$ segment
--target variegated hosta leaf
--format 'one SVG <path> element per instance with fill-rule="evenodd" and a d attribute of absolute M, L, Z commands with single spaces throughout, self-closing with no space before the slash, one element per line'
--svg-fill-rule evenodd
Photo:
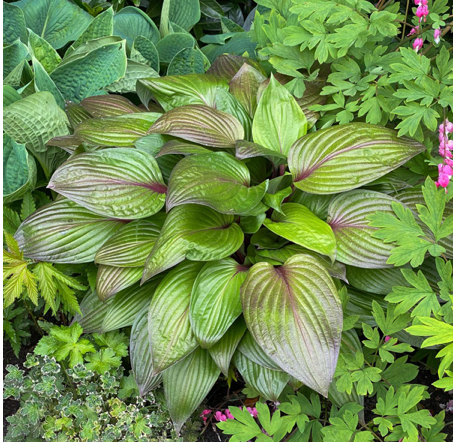
<path fill-rule="evenodd" d="M 174 424 L 177 434 L 185 422 L 197 408 L 207 395 L 215 383 L 218 378 L 220 371 L 207 351 L 201 348 L 199 348 L 165 371 L 164 370 L 163 377 L 164 391 L 170 415 Z"/>
<path fill-rule="evenodd" d="M 235 141 L 244 138 L 244 129 L 240 122 L 230 114 L 217 110 L 205 105 L 186 105 L 170 110 L 160 117 L 154 124 L 148 132 L 170 135 L 184 139 L 201 145 L 222 148 L 229 148 L 235 146 Z"/>
<path fill-rule="evenodd" d="M 256 391 L 267 400 L 276 402 L 288 382 L 290 377 L 287 373 L 266 368 L 261 365 L 257 364 L 242 354 L 241 352 L 237 351 L 234 356 L 233 361 L 247 385 L 251 386 Z"/>
<path fill-rule="evenodd" d="M 300 254 L 288 259 L 282 267 L 275 267 L 267 263 L 258 263 L 251 268 L 241 290 L 243 313 L 249 330 L 256 341 L 269 357 L 284 370 L 308 386 L 326 397 L 335 369 L 339 352 L 342 323 L 342 308 L 333 282 L 322 262 L 313 256 Z"/>
<path fill-rule="evenodd" d="M 393 213 L 391 204 L 395 199 L 383 193 L 360 189 L 342 194 L 334 198 L 329 205 L 327 222 L 333 230 L 337 244 L 337 260 L 345 264 L 363 268 L 382 268 L 393 267 L 386 263 L 394 246 L 390 244 L 385 244 L 382 240 L 372 237 L 373 232 L 377 229 L 369 226 L 368 216 L 378 211 Z"/>
<path fill-rule="evenodd" d="M 105 314 L 113 301 L 113 297 L 102 302 L 95 291 L 89 290 L 80 304 L 81 315 L 77 313 L 73 319 L 72 323 L 77 322 L 81 325 L 85 333 L 100 333 L 102 330 L 102 325 Z"/>
<path fill-rule="evenodd" d="M 166 189 L 157 161 L 150 155 L 136 149 L 116 148 L 114 149 L 106 149 L 81 154 L 74 156 L 64 163 L 53 175 L 49 183 L 48 187 L 96 213 L 107 216 L 124 219 L 135 219 L 148 217 L 159 211 L 164 206 Z"/>
<path fill-rule="evenodd" d="M 161 115 L 157 113 L 139 113 L 137 114 L 126 114 L 115 117 L 92 119 L 84 121 L 76 127 L 74 135 L 88 143 L 96 146 L 129 147 L 134 146 L 134 142 L 140 138 L 145 136 L 152 125 Z"/>
<path fill-rule="evenodd" d="M 175 140 L 171 140 L 163 145 L 158 154 L 155 156 L 156 158 L 167 155 L 189 155 L 196 154 L 211 153 L 211 150 L 204 147 L 193 144 L 183 142 Z"/>
<path fill-rule="evenodd" d="M 347 277 L 350 285 L 360 290 L 367 292 L 384 295 L 389 294 L 394 286 L 407 286 L 409 285 L 401 273 L 401 269 L 395 267 L 379 269 L 370 269 L 347 266 Z"/>
<path fill-rule="evenodd" d="M 209 353 L 223 374 L 228 378 L 229 369 L 231 360 L 236 350 L 238 345 L 247 329 L 244 319 L 241 315 L 230 327 L 225 333 L 220 340 L 209 349 Z"/>
<path fill-rule="evenodd" d="M 295 186 L 304 191 L 316 194 L 329 194 L 343 192 L 362 186 L 378 178 L 395 169 L 425 149 L 424 145 L 412 139 L 397 136 L 397 131 L 383 127 L 364 123 L 350 123 L 316 131 L 297 140 L 291 148 L 289 154 L 289 168 L 293 176 Z"/>
<path fill-rule="evenodd" d="M 162 375 L 152 376 L 153 368 L 151 354 L 151 347 L 148 335 L 148 312 L 149 306 L 147 305 L 136 317 L 132 325 L 130 339 L 130 360 L 134 378 L 139 388 L 139 392 L 140 396 L 144 396 L 148 392 L 155 388 L 162 382 Z"/>
<path fill-rule="evenodd" d="M 239 264 L 231 258 L 222 260 L 206 263 L 198 275 L 192 290 L 189 316 L 192 329 L 200 345 L 204 348 L 210 348 L 219 340 L 242 312 L 240 294 L 240 288 L 247 275 L 248 268 Z"/>
<path fill-rule="evenodd" d="M 296 244 L 330 257 L 333 262 L 336 256 L 336 241 L 331 227 L 312 213 L 309 209 L 302 205 L 294 203 L 284 203 L 281 207 L 281 213 L 275 210 L 272 215 L 271 219 L 265 219 L 264 224 L 272 232 L 289 240 Z"/>
<path fill-rule="evenodd" d="M 182 205 L 174 208 L 168 215 L 150 255 L 147 260 L 143 276 L 144 281 L 159 273 L 176 265 L 186 258 L 195 261 L 213 261 L 225 258 L 234 253 L 243 243 L 244 236 L 239 225 L 234 222 L 234 216 L 221 214 L 205 206 L 193 205 Z"/>
<path fill-rule="evenodd" d="M 165 111 L 178 107 L 195 104 L 200 104 L 214 107 L 217 88 L 228 90 L 228 84 L 225 79 L 211 75 L 203 74 L 191 74 L 189 75 L 182 75 L 168 76 L 160 78 L 148 78 L 139 80 L 137 86 L 137 92 L 139 96 L 153 96 L 159 103 Z M 146 107 L 149 103 L 144 103 Z M 141 100 L 143 102 L 148 100 Z"/>
<path fill-rule="evenodd" d="M 119 95 L 101 95 L 89 97 L 81 101 L 80 105 L 90 113 L 93 117 L 98 118 L 114 117 L 120 115 L 143 112 L 143 110 L 136 106 L 134 104 L 124 97 Z"/>
<path fill-rule="evenodd" d="M 77 264 L 93 261 L 97 252 L 104 242 L 112 236 L 124 225 L 124 221 L 104 217 L 94 213 L 79 205 L 67 199 L 61 199 L 40 208 L 25 220 L 17 230 L 15 237 L 20 249 L 27 258 L 48 262 Z"/>
<path fill-rule="evenodd" d="M 129 287 L 141 279 L 143 271 L 143 267 L 119 267 L 100 265 L 98 269 L 96 281 L 96 290 L 100 299 L 103 300 L 109 299 L 117 293 Z"/>
<path fill-rule="evenodd" d="M 150 253 L 161 229 L 155 224 L 146 220 L 138 220 L 127 224 L 124 226 L 102 246 L 96 255 L 95 260 L 97 264 L 120 267 L 137 267 L 144 266 L 146 259 Z"/>
<path fill-rule="evenodd" d="M 149 309 L 148 323 L 149 337 L 151 343 L 153 366 L 153 375 L 157 375 L 186 356 L 197 348 L 198 344 L 192 331 L 189 316 L 189 309 L 191 293 L 196 278 L 203 266 L 202 262 L 186 262 L 182 263 L 166 275 L 157 289 Z"/>
<path fill-rule="evenodd" d="M 182 204 L 203 204 L 219 212 L 229 214 L 244 214 L 249 212 L 258 205 L 265 194 L 267 187 L 267 181 L 257 186 L 250 187 L 250 174 L 246 165 L 225 152 L 215 152 L 211 153 L 191 155 L 181 160 L 175 167 L 170 177 L 166 203 L 167 210 Z"/>

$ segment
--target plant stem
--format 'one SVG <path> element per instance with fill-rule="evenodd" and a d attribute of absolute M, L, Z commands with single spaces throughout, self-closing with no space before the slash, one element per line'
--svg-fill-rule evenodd
<path fill-rule="evenodd" d="M 407 0 L 406 8 L 405 19 L 403 28 L 402 32 L 401 41 L 404 39 L 405 35 L 405 31 L 407 23 L 406 23 L 408 15 L 409 4 L 409 0 Z"/>
<path fill-rule="evenodd" d="M 34 315 L 27 302 L 24 299 L 24 303 L 37 329 L 41 336 L 44 336 L 44 332 L 43 331 L 39 325 L 37 321 L 35 316 Z"/>
<path fill-rule="evenodd" d="M 76 389 L 72 381 L 67 372 L 67 367 L 68 369 L 67 363 L 63 360 L 59 362 L 65 375 L 68 381 L 70 387 L 73 393 L 75 399 L 78 398 L 77 390 Z"/>
<path fill-rule="evenodd" d="M 384 442 L 383 439 L 382 439 L 371 429 L 365 425 L 360 422 L 359 423 L 363 429 L 364 429 L 372 433 L 380 442 Z"/>

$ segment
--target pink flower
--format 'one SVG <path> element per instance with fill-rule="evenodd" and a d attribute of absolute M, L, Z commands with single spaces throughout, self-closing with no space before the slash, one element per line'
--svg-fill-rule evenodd
<path fill-rule="evenodd" d="M 440 42 L 441 30 L 439 29 L 435 29 L 434 32 L 434 36 L 433 34 L 435 44 L 438 44 Z"/>
<path fill-rule="evenodd" d="M 444 161 L 445 164 L 449 166 L 453 167 L 453 160 L 448 158 L 445 158 Z"/>
<path fill-rule="evenodd" d="M 207 415 L 211 413 L 211 410 L 207 409 L 203 410 L 200 416 L 202 416 Z"/>
<path fill-rule="evenodd" d="M 255 407 L 251 408 L 252 407 L 247 407 L 247 411 L 251 414 L 251 416 L 255 418 L 256 417 L 258 416 L 258 413 Z"/>
<path fill-rule="evenodd" d="M 453 123 L 446 119 L 443 125 L 442 126 L 444 125 L 446 133 L 453 133 L 454 127 Z"/>
<path fill-rule="evenodd" d="M 414 49 L 416 53 L 422 48 L 423 44 L 423 39 L 421 38 L 416 38 L 413 43 L 413 49 Z"/>
<path fill-rule="evenodd" d="M 214 418 L 218 421 L 226 421 L 227 419 L 227 418 L 221 411 L 217 411 L 214 415 Z"/>
<path fill-rule="evenodd" d="M 231 413 L 229 409 L 226 409 L 224 412 L 225 416 L 229 419 L 234 419 L 234 417 Z"/>
<path fill-rule="evenodd" d="M 385 336 L 385 338 L 384 342 L 386 343 L 392 338 L 389 336 Z"/>
<path fill-rule="evenodd" d="M 416 34 L 419 30 L 419 26 L 415 26 L 417 27 L 412 28 L 409 34 L 406 35 L 409 36 Z"/>
<path fill-rule="evenodd" d="M 416 11 L 416 15 L 419 19 L 420 24 L 422 20 L 423 18 L 425 23 L 426 21 L 426 17 L 429 13 L 429 10 L 427 4 L 422 4 L 420 5 L 419 5 Z"/>

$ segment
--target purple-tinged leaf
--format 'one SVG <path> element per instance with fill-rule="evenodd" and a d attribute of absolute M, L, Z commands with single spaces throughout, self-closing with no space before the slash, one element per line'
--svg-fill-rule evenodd
<path fill-rule="evenodd" d="M 183 142 L 175 140 L 171 140 L 162 146 L 155 158 L 161 157 L 161 156 L 174 154 L 175 155 L 185 155 L 185 156 L 189 155 L 205 153 L 211 153 L 212 151 L 204 147 L 193 144 Z"/>
<path fill-rule="evenodd" d="M 266 75 L 263 69 L 258 62 L 249 58 L 244 57 L 232 54 L 225 54 L 216 58 L 208 70 L 207 73 L 225 78 L 230 81 L 237 73 L 244 64 L 247 64 L 258 70 L 261 74 Z"/>
<path fill-rule="evenodd" d="M 89 97 L 81 101 L 80 105 L 94 117 L 97 118 L 113 117 L 126 114 L 145 112 L 143 110 L 136 106 L 126 98 L 120 95 L 99 95 L 95 96 Z"/>
<path fill-rule="evenodd" d="M 99 265 L 96 280 L 96 290 L 99 297 L 102 301 L 109 299 L 119 292 L 131 286 L 141 279 L 143 271 L 143 267 L 118 267 L 103 265 Z"/>

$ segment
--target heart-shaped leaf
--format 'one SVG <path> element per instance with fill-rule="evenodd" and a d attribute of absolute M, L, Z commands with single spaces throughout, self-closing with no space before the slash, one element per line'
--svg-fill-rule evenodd
<path fill-rule="evenodd" d="M 238 224 L 234 223 L 234 216 L 221 214 L 205 206 L 193 205 L 183 205 L 174 208 L 167 217 L 160 234 L 146 263 L 143 277 L 144 281 L 161 272 L 179 263 L 185 259 L 197 261 L 213 261 L 225 258 L 234 253 L 243 243 L 244 236 Z"/>
<path fill-rule="evenodd" d="M 336 242 L 333 231 L 329 225 L 317 217 L 308 209 L 302 205 L 294 203 L 284 203 L 281 207 L 281 213 L 277 211 L 273 212 L 271 219 L 265 219 L 264 224 L 272 232 L 308 249 L 329 256 L 333 262 L 336 255 Z"/>
<path fill-rule="evenodd" d="M 152 156 L 136 149 L 128 149 L 117 148 L 100 150 L 93 152 L 83 153 L 72 157 L 55 172 L 50 181 L 48 187 L 96 213 L 107 216 L 124 219 L 133 219 L 142 218 L 153 215 L 161 209 L 164 204 L 166 188 L 158 165 Z"/>
<path fill-rule="evenodd" d="M 189 316 L 192 329 L 200 345 L 204 348 L 209 348 L 219 340 L 242 312 L 240 294 L 240 288 L 246 277 L 248 268 L 239 264 L 234 260 L 229 258 L 223 260 L 206 263 L 198 275 L 192 291 Z"/>
<path fill-rule="evenodd" d="M 313 256 L 300 254 L 288 259 L 283 266 L 275 268 L 267 263 L 258 263 L 251 268 L 241 290 L 243 311 L 247 326 L 256 341 L 269 357 L 287 372 L 308 386 L 326 397 L 335 369 L 339 352 L 342 326 L 342 308 L 333 282 L 322 262 Z"/>
<path fill-rule="evenodd" d="M 187 31 L 188 31 L 199 21 L 201 16 L 199 0 L 164 0 L 161 13 L 161 17 L 160 30 L 163 35 L 167 35 L 169 32 L 170 23 L 175 24 Z"/>
<path fill-rule="evenodd" d="M 210 153 L 189 156 L 181 160 L 175 167 L 170 177 L 166 203 L 167 210 L 182 204 L 201 204 L 212 208 L 219 212 L 229 214 L 244 214 L 249 212 L 258 205 L 265 194 L 267 187 L 267 181 L 258 186 L 250 187 L 250 174 L 248 168 L 240 161 L 225 152 L 214 152 Z"/>
<path fill-rule="evenodd" d="M 151 343 L 153 366 L 153 376 L 160 373 L 183 358 L 197 348 L 198 344 L 192 331 L 189 318 L 189 309 L 191 293 L 196 278 L 204 264 L 199 262 L 184 262 L 168 273 L 161 282 L 150 305 L 148 320 L 149 339 Z"/>
<path fill-rule="evenodd" d="M 373 181 L 398 167 L 425 149 L 424 145 L 412 139 L 397 136 L 397 131 L 383 127 L 362 123 L 350 123 L 320 130 L 302 137 L 291 148 L 289 154 L 289 168 L 293 176 L 295 186 L 304 191 L 316 194 L 329 194 L 343 192 L 356 188 Z"/>
<path fill-rule="evenodd" d="M 96 290 L 99 297 L 103 301 L 112 297 L 117 293 L 131 286 L 141 279 L 143 271 L 143 267 L 118 267 L 103 265 L 99 265 L 96 280 Z"/>

